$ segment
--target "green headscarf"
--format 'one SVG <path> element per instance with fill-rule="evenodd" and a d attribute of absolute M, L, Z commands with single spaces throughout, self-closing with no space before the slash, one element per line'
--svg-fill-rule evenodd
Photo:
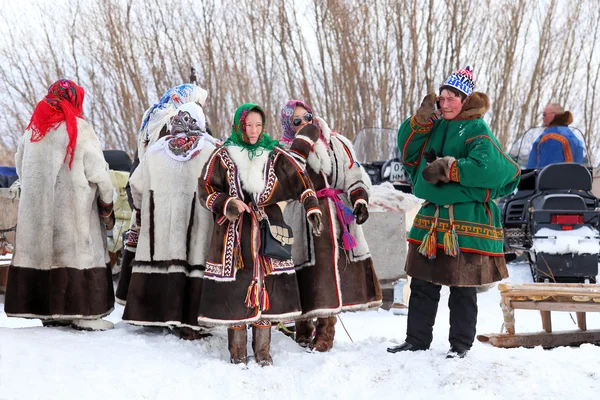
<path fill-rule="evenodd" d="M 252 103 L 247 103 L 238 107 L 234 116 L 230 137 L 225 141 L 224 146 L 238 146 L 247 150 L 249 159 L 251 160 L 257 155 L 261 155 L 263 151 L 271 151 L 281 144 L 276 140 L 272 139 L 264 132 L 265 114 L 261 107 Z M 245 131 L 245 121 L 247 114 L 252 111 L 257 112 L 261 114 L 263 123 L 263 130 L 257 142 L 253 145 L 249 143 Z"/>

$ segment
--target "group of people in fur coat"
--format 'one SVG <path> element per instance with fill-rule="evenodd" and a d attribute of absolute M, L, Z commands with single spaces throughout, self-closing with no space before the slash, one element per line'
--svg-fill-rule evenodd
<path fill-rule="evenodd" d="M 230 135 L 224 143 L 215 140 L 208 129 L 203 109 L 208 93 L 194 84 L 185 84 L 170 89 L 144 114 L 129 189 L 133 214 L 124 247 L 121 275 L 115 298 L 125 306 L 123 321 L 134 325 L 170 327 L 187 340 L 209 336 L 211 327 L 226 326 L 231 363 L 247 363 L 248 326 L 252 326 L 252 350 L 259 365 L 273 364 L 270 349 L 272 324 L 295 320 L 297 343 L 321 352 L 333 347 L 337 313 L 377 308 L 383 303 L 381 290 L 361 227 L 368 217 L 370 180 L 355 158 L 353 145 L 314 114 L 310 106 L 299 100 L 288 101 L 281 110 L 282 138 L 276 142 L 265 133 L 266 112 L 253 102 L 241 105 L 234 114 Z M 450 286 L 450 358 L 465 356 L 473 344 L 477 319 L 477 288 L 507 277 L 499 210 L 493 200 L 514 191 L 520 179 L 520 169 L 501 148 L 482 117 L 489 107 L 487 95 L 473 91 L 474 81 L 471 67 L 454 72 L 441 86 L 439 92 L 426 95 L 416 113 L 399 126 L 398 145 L 405 168 L 410 173 L 416 195 L 425 200 L 410 229 L 406 272 L 412 277 L 406 341 L 387 350 L 391 353 L 429 349 L 442 285 Z M 111 180 L 97 136 L 82 115 L 84 90 L 70 80 L 58 80 L 38 104 L 16 154 L 17 170 L 22 183 L 15 253 L 9 272 L 5 309 L 9 316 L 41 319 L 45 325 L 71 325 L 79 329 L 104 330 L 113 326 L 102 318 L 112 312 L 115 299 L 106 252 L 106 232 L 114 223 Z M 291 245 L 291 252 L 283 258 L 265 250 L 269 236 L 283 248 Z"/>
<path fill-rule="evenodd" d="M 300 101 L 290 101 L 283 107 L 281 117 L 284 135 L 281 142 L 271 139 L 265 132 L 266 114 L 260 106 L 250 103 L 241 105 L 235 112 L 229 138 L 223 143 L 213 138 L 207 128 L 203 108 L 208 93 L 193 83 L 170 88 L 143 116 L 136 157 L 129 182 L 130 202 L 134 211 L 124 244 L 122 269 L 116 296 L 118 302 L 125 305 L 123 321 L 133 325 L 170 327 L 187 339 L 210 336 L 210 328 L 219 325 L 227 327 L 231 363 L 247 363 L 247 326 L 252 326 L 252 346 L 255 360 L 261 365 L 273 364 L 270 350 L 272 324 L 296 320 L 298 344 L 327 352 L 333 345 L 336 315 L 344 310 L 364 310 L 382 305 L 381 290 L 360 225 L 368 218 L 369 177 L 355 160 L 352 144 L 313 115 L 312 108 Z M 114 325 L 103 318 L 112 312 L 115 298 L 106 249 L 106 232 L 114 225 L 113 188 L 98 138 L 82 114 L 84 90 L 74 82 L 63 79 L 53 83 L 44 99 L 39 102 L 19 146 L 16 159 L 22 189 L 15 254 L 10 268 L 5 309 L 9 316 L 41 319 L 45 326 L 61 325 L 90 330 L 108 330 Z M 293 244 L 289 258 L 272 257 L 260 251 L 265 222 L 280 243 Z"/>

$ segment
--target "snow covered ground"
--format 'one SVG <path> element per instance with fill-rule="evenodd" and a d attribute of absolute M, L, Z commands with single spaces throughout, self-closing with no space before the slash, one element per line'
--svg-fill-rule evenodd
<path fill-rule="evenodd" d="M 226 331 L 218 328 L 208 340 L 190 342 L 181 340 L 164 330 L 153 330 L 125 325 L 120 320 L 123 309 L 119 305 L 109 318 L 117 327 L 109 332 L 81 332 L 66 328 L 43 328 L 37 320 L 8 319 L 4 313 L 0 318 L 0 399 L 221 399 L 444 399 L 597 399 L 600 394 L 600 347 L 585 345 L 578 348 L 536 349 L 499 349 L 476 342 L 468 358 L 461 360 L 446 360 L 448 326 L 447 289 L 443 290 L 431 351 L 395 355 L 385 352 L 388 346 L 403 341 L 406 327 L 406 318 L 384 310 L 342 315 L 341 318 L 354 342 L 350 340 L 338 321 L 335 348 L 327 354 L 306 352 L 281 333 L 274 332 L 272 349 L 275 366 L 262 368 L 251 362 L 247 367 L 228 364 Z M 502 319 L 497 288 L 479 295 L 479 314 L 478 333 L 500 332 Z M 516 310 L 516 332 L 541 331 L 541 320 L 538 312 Z M 529 268 L 524 264 L 511 264 L 509 281 L 530 281 Z M 567 313 L 553 313 L 554 330 L 576 329 L 576 325 Z M 588 318 L 589 329 L 600 329 L 600 316 L 591 314 Z"/>

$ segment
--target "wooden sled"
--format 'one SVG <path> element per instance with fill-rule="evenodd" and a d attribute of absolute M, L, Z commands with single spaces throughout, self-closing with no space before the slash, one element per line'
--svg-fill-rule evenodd
<path fill-rule="evenodd" d="M 497 286 L 501 294 L 501 307 L 503 311 L 505 334 L 496 334 L 478 335 L 477 339 L 483 343 L 488 343 L 496 347 L 506 348 L 543 346 L 548 348 L 562 346 L 575 346 L 587 343 L 600 344 L 600 330 L 588 330 L 586 322 L 586 312 L 600 312 L 600 285 L 594 284 L 575 284 L 541 283 L 517 284 L 504 283 Z M 515 334 L 514 309 L 540 310 L 544 332 Z M 578 330 L 558 332 L 552 332 L 551 311 L 576 312 Z"/>

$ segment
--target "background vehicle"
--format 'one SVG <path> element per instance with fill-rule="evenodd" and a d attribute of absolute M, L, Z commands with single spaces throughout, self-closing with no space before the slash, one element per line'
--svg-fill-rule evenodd
<path fill-rule="evenodd" d="M 357 134 L 354 141 L 354 145 L 357 159 L 365 169 L 369 175 L 373 184 L 378 184 L 384 182 L 391 182 L 396 189 L 408 193 L 412 193 L 412 183 L 408 174 L 400 161 L 397 146 L 397 130 L 389 128 L 363 128 Z"/>
<path fill-rule="evenodd" d="M 592 193 L 592 166 L 572 163 L 557 163 L 539 170 L 523 169 L 521 181 L 515 193 L 500 200 L 504 230 L 505 250 L 509 254 L 518 251 L 525 252 L 531 267 L 533 279 L 537 282 L 595 282 L 598 274 L 598 254 L 600 250 L 598 230 L 600 223 L 599 199 Z M 519 138 L 511 147 L 509 154 L 524 168 L 533 143 L 544 128 L 532 128 Z M 574 130 L 583 142 L 583 136 L 580 131 Z M 585 158 L 587 164 L 587 152 Z"/>

